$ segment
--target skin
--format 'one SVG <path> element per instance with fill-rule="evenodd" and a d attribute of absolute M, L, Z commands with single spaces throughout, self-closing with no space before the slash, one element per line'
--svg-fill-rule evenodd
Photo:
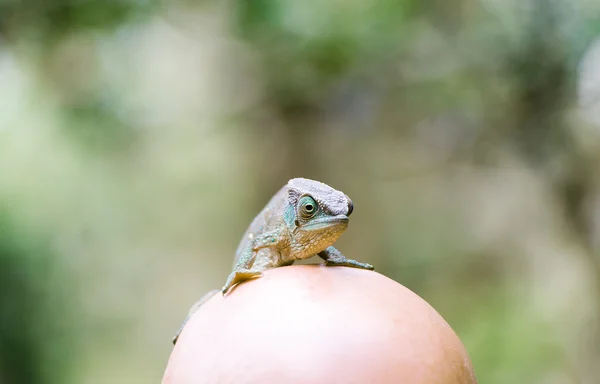
<path fill-rule="evenodd" d="M 426 302 L 410 290 L 381 274 L 353 268 L 331 268 L 320 265 L 296 265 L 265 271 L 263 278 L 237 288 L 234 296 L 215 295 L 193 316 L 171 354 L 163 379 L 163 384 L 243 383 L 278 383 L 301 384 L 307 383 L 450 384 L 477 384 L 469 357 L 460 340 L 445 320 Z"/>
<path fill-rule="evenodd" d="M 220 291 L 224 296 L 237 284 L 250 279 L 262 277 L 264 271 L 293 264 L 297 260 L 306 259 L 316 255 L 325 260 L 325 266 L 345 266 L 369 270 L 375 269 L 372 265 L 347 258 L 338 250 L 332 246 L 348 226 L 349 217 L 353 210 L 353 203 L 347 195 L 321 182 L 302 178 L 296 178 L 291 180 L 274 195 L 266 206 L 255 218 L 242 238 L 235 255 L 233 269 Z M 191 316 L 206 302 L 219 291 L 214 289 L 206 294 L 192 306 L 186 319 L 173 339 L 174 345 Z"/>

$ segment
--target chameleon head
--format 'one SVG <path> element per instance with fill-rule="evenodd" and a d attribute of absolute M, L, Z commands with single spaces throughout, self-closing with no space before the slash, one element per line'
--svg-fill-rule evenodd
<path fill-rule="evenodd" d="M 299 259 L 311 257 L 334 243 L 348 226 L 349 217 L 353 210 L 353 203 L 347 195 L 320 182 L 296 177 L 288 182 L 288 200 L 289 204 L 285 214 L 286 222 L 291 230 L 293 240 L 291 246 L 295 258 Z"/>

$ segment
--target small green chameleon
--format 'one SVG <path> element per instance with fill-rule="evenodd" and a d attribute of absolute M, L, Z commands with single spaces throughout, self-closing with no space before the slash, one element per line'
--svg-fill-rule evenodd
<path fill-rule="evenodd" d="M 253 221 L 241 240 L 235 255 L 233 269 L 221 291 L 224 295 L 236 284 L 252 278 L 260 277 L 265 270 L 278 267 L 291 265 L 295 261 L 309 258 L 317 254 L 330 266 L 346 266 L 370 270 L 375 269 L 372 265 L 348 259 L 332 245 L 346 229 L 353 209 L 353 203 L 347 195 L 321 182 L 302 178 L 293 178 L 276 193 Z M 215 289 L 209 292 L 193 305 L 179 330 L 173 339 L 174 345 L 191 316 L 207 301 L 219 291 Z"/>

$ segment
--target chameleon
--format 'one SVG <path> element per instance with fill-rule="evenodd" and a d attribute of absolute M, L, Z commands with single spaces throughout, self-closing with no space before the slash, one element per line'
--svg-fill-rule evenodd
<path fill-rule="evenodd" d="M 220 292 L 225 296 L 237 284 L 255 278 L 259 278 L 265 270 L 290 265 L 295 261 L 309 258 L 316 255 L 322 258 L 327 266 L 345 266 L 369 270 L 375 270 L 372 265 L 347 258 L 332 245 L 346 229 L 349 222 L 349 217 L 353 211 L 353 202 L 346 194 L 318 181 L 302 178 L 293 178 L 274 195 L 268 203 L 254 219 L 241 239 L 234 257 L 233 268 Z M 191 307 L 186 318 L 172 341 L 175 345 L 179 336 L 189 319 L 202 305 L 220 291 L 216 289 L 205 294 Z"/>

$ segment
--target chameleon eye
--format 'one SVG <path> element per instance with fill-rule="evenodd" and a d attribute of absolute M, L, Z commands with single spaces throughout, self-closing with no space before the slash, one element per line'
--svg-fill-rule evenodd
<path fill-rule="evenodd" d="M 299 206 L 299 212 L 302 218 L 307 219 L 311 218 L 317 211 L 317 205 L 313 198 L 309 196 L 305 196 L 300 199 Z"/>

